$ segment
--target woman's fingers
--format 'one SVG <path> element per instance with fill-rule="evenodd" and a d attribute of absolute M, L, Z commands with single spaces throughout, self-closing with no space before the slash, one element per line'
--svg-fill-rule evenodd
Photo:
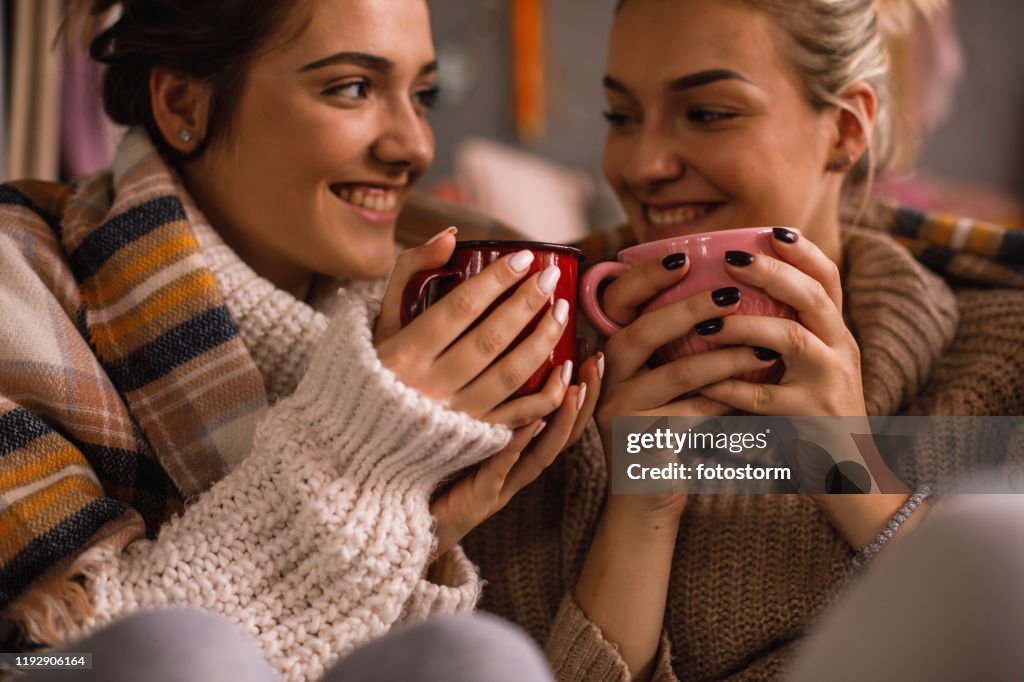
<path fill-rule="evenodd" d="M 783 356 L 789 370 L 804 364 L 823 365 L 828 362 L 830 353 L 828 346 L 799 322 L 782 318 L 755 316 L 734 315 L 726 318 L 715 320 L 716 324 L 702 324 L 697 327 L 705 331 L 704 340 L 711 344 L 723 346 L 746 346 L 744 352 L 764 357 L 772 355 L 772 351 Z"/>
<path fill-rule="evenodd" d="M 653 353 L 660 347 L 691 332 L 695 325 L 704 320 L 730 314 L 739 306 L 740 294 L 738 289 L 727 287 L 711 292 L 701 292 L 682 300 L 642 315 L 607 341 L 605 351 L 614 361 L 610 363 L 608 381 L 616 383 L 634 375 L 643 367 Z"/>
<path fill-rule="evenodd" d="M 540 434 L 536 436 L 526 451 L 515 464 L 505 480 L 499 503 L 502 507 L 519 491 L 538 477 L 565 448 L 569 437 L 577 420 L 581 395 L 584 403 L 586 386 L 575 386 L 568 391 L 562 404 L 556 413 L 548 420 L 548 424 Z"/>
<path fill-rule="evenodd" d="M 478 274 L 461 283 L 411 322 L 404 331 L 419 338 L 418 352 L 433 358 L 438 356 L 473 324 L 501 294 L 519 282 L 526 274 L 534 256 L 530 250 L 523 250 L 497 260 Z"/>
<path fill-rule="evenodd" d="M 469 387 L 455 395 L 449 405 L 451 409 L 463 411 L 484 421 L 504 424 L 510 428 L 516 428 L 554 412 L 562 404 L 572 378 L 572 361 L 567 362 L 553 369 L 541 391 L 503 403 L 506 397 L 515 391 L 529 375 L 522 375 L 519 371 L 511 370 L 511 374 L 500 366 L 507 361 L 513 363 L 518 361 L 510 357 L 517 351 L 512 352 Z M 521 375 L 523 380 L 512 386 Z"/>
<path fill-rule="evenodd" d="M 581 365 L 578 375 L 580 384 L 586 386 L 586 390 L 583 403 L 579 409 L 573 429 L 567 441 L 567 445 L 575 444 L 581 437 L 596 408 L 601 392 L 601 383 L 605 370 L 606 365 L 603 352 L 589 358 Z"/>
<path fill-rule="evenodd" d="M 513 294 L 475 327 L 444 352 L 437 363 L 438 390 L 446 394 L 454 393 L 468 384 L 479 375 L 515 341 L 529 323 L 549 301 L 560 276 L 559 268 L 552 265 L 524 282 Z M 560 338 L 568 319 L 569 307 L 567 300 L 559 299 L 539 325 L 546 333 L 531 335 L 524 345 L 534 353 L 520 353 L 515 361 L 506 364 L 505 370 L 518 373 L 508 377 L 508 382 L 513 383 L 525 374 L 509 393 L 517 389 L 550 354 L 551 350 Z M 537 361 L 529 365 L 535 355 Z"/>
<path fill-rule="evenodd" d="M 798 231 L 786 228 L 778 227 L 773 230 L 773 248 L 781 259 L 789 263 L 820 283 L 839 312 L 842 313 L 843 299 L 840 272 L 835 262 L 826 256 L 817 245 L 809 240 L 801 238 Z"/>
<path fill-rule="evenodd" d="M 435 519 L 438 542 L 435 556 L 440 556 L 457 544 L 465 534 L 481 523 L 500 508 L 497 503 L 501 498 L 506 479 L 539 427 L 544 422 L 539 421 L 515 430 L 509 443 L 500 451 L 481 463 L 457 481 L 446 491 L 431 502 L 430 510 Z"/>
<path fill-rule="evenodd" d="M 792 405 L 790 399 L 792 391 L 783 386 L 766 384 L 756 384 L 735 379 L 729 379 L 704 387 L 699 392 L 705 397 L 735 409 L 754 414 L 769 416 L 787 416 L 791 414 L 806 414 L 805 410 L 797 413 L 798 406 Z"/>
<path fill-rule="evenodd" d="M 807 415 L 858 416 L 863 415 L 863 392 L 861 387 L 859 351 L 851 336 L 848 344 L 829 346 L 797 322 L 777 318 L 732 316 L 724 320 L 721 330 L 707 338 L 715 343 L 748 345 L 752 354 L 769 359 L 781 352 L 786 371 L 779 385 L 755 384 L 731 378 L 699 389 L 701 394 L 742 411 L 770 416 Z"/>
<path fill-rule="evenodd" d="M 636 377 L 623 386 L 623 391 L 631 391 L 635 397 L 631 402 L 638 409 L 654 409 L 661 405 L 677 400 L 680 396 L 697 391 L 705 386 L 748 372 L 760 370 L 771 365 L 775 359 L 762 360 L 748 347 L 737 346 L 712 350 L 673 361 Z"/>
<path fill-rule="evenodd" d="M 608 317 L 623 327 L 637 318 L 637 309 L 660 292 L 684 278 L 689 270 L 686 254 L 676 253 L 660 259 L 653 259 L 631 269 L 607 286 L 602 297 L 602 308 Z"/>
<path fill-rule="evenodd" d="M 491 501 L 499 499 L 506 484 L 506 480 L 516 464 L 521 459 L 523 451 L 527 448 L 538 433 L 544 429 L 546 423 L 542 420 L 535 421 L 514 430 L 513 435 L 508 444 L 500 451 L 481 463 L 476 475 L 477 495 L 481 500 Z"/>
<path fill-rule="evenodd" d="M 401 305 L 405 287 L 414 273 L 440 267 L 451 257 L 456 241 L 454 237 L 458 230 L 453 226 L 446 229 L 436 235 L 421 246 L 403 251 L 397 258 L 381 306 L 381 312 L 375 330 L 375 339 L 378 343 L 391 337 L 401 329 Z"/>
<path fill-rule="evenodd" d="M 702 395 L 698 395 L 675 401 L 657 407 L 653 409 L 634 412 L 629 416 L 659 418 L 668 416 L 687 417 L 713 417 L 724 416 L 734 411 L 733 407 Z"/>
<path fill-rule="evenodd" d="M 846 335 L 847 330 L 841 314 L 841 291 L 831 292 L 815 278 L 785 261 L 762 254 L 755 255 L 744 252 L 730 252 L 726 266 L 730 275 L 738 281 L 761 288 L 768 296 L 794 308 L 802 324 L 814 334 L 830 345 L 838 341 Z M 815 260 L 813 256 L 808 256 L 807 261 Z M 837 306 L 835 296 L 840 300 Z M 825 264 L 817 264 L 823 269 Z"/>

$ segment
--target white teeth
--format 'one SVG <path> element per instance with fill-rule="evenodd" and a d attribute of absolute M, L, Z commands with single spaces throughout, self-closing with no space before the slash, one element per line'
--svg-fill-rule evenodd
<path fill-rule="evenodd" d="M 375 187 L 369 188 L 354 188 L 346 186 L 338 188 L 336 194 L 342 201 L 377 212 L 387 212 L 392 211 L 396 208 L 398 200 L 398 191 L 391 189 L 383 189 Z"/>
<path fill-rule="evenodd" d="M 700 204 L 668 209 L 660 209 L 650 206 L 646 207 L 646 212 L 648 220 L 655 225 L 664 225 L 684 223 L 694 220 L 708 213 L 715 206 L 712 204 Z"/>

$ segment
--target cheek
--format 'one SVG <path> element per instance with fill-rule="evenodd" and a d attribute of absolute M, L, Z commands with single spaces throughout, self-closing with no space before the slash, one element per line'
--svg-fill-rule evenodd
<path fill-rule="evenodd" d="M 627 140 L 614 136 L 610 134 L 606 140 L 602 158 L 602 168 L 604 176 L 609 185 L 619 194 L 624 187 L 624 182 L 622 174 L 625 163 L 628 157 L 630 145 Z"/>
<path fill-rule="evenodd" d="M 320 121 L 318 125 L 303 128 L 302 140 L 292 140 L 292 157 L 298 165 L 303 167 L 307 174 L 319 177 L 340 180 L 346 179 L 346 173 L 351 176 L 351 167 L 366 156 L 374 138 L 372 128 L 361 121 L 341 120 L 336 119 L 329 121 Z"/>
<path fill-rule="evenodd" d="M 801 190 L 807 179 L 807 153 L 804 145 L 798 137 L 788 134 L 780 136 L 774 132 L 760 131 L 755 135 L 751 135 L 730 147 L 731 152 L 720 155 L 719 174 L 723 181 L 731 183 L 739 193 L 762 199 L 776 195 L 779 200 Z"/>
<path fill-rule="evenodd" d="M 430 150 L 429 154 L 429 158 L 426 165 L 429 166 L 433 163 L 436 151 L 436 140 L 432 125 L 430 123 L 425 117 L 422 121 L 423 133 L 424 137 L 428 140 Z"/>
<path fill-rule="evenodd" d="M 263 110 L 279 112 L 274 116 L 252 121 L 254 129 L 261 131 L 258 141 L 247 146 L 257 158 L 257 164 L 265 168 L 269 166 L 281 184 L 297 184 L 342 179 L 347 168 L 365 154 L 373 139 L 374 131 L 372 123 L 358 112 L 341 110 L 313 102 L 299 95 L 291 103 L 278 102 L 275 109 L 265 104 Z"/>

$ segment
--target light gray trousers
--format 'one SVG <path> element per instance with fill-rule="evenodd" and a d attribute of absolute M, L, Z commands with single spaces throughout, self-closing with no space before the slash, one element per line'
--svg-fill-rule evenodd
<path fill-rule="evenodd" d="M 36 671 L 23 678 L 28 682 L 48 682 L 60 680 L 93 680 L 107 682 L 276 682 L 282 680 L 264 659 L 259 649 L 226 619 L 197 610 L 170 609 L 136 613 L 107 627 L 67 648 L 74 653 L 92 652 L 92 671 Z M 342 659 L 322 677 L 322 682 L 550 682 L 551 675 L 538 647 L 519 629 L 491 615 L 438 616 L 416 624 L 398 627 Z"/>

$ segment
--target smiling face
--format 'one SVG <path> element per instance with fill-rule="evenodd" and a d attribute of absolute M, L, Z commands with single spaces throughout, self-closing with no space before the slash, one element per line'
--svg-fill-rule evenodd
<path fill-rule="evenodd" d="M 425 115 L 435 95 L 436 65 L 425 0 L 324 0 L 310 4 L 303 31 L 296 37 L 257 55 L 252 63 L 227 136 L 182 165 L 186 181 L 197 202 L 226 240 L 254 270 L 283 288 L 301 294 L 313 273 L 360 279 L 380 277 L 389 273 L 394 257 L 394 228 L 397 214 L 434 156 L 434 139 Z"/>
<path fill-rule="evenodd" d="M 825 170 L 836 135 L 836 116 L 832 110 L 815 111 L 802 93 L 795 71 L 780 54 L 781 35 L 768 16 L 741 3 L 722 0 L 628 0 L 617 15 L 612 32 L 605 85 L 609 124 L 603 164 L 606 178 L 616 192 L 640 241 L 732 228 L 777 225 L 795 226 L 821 246 L 838 241 L 838 213 L 841 176 Z"/>

